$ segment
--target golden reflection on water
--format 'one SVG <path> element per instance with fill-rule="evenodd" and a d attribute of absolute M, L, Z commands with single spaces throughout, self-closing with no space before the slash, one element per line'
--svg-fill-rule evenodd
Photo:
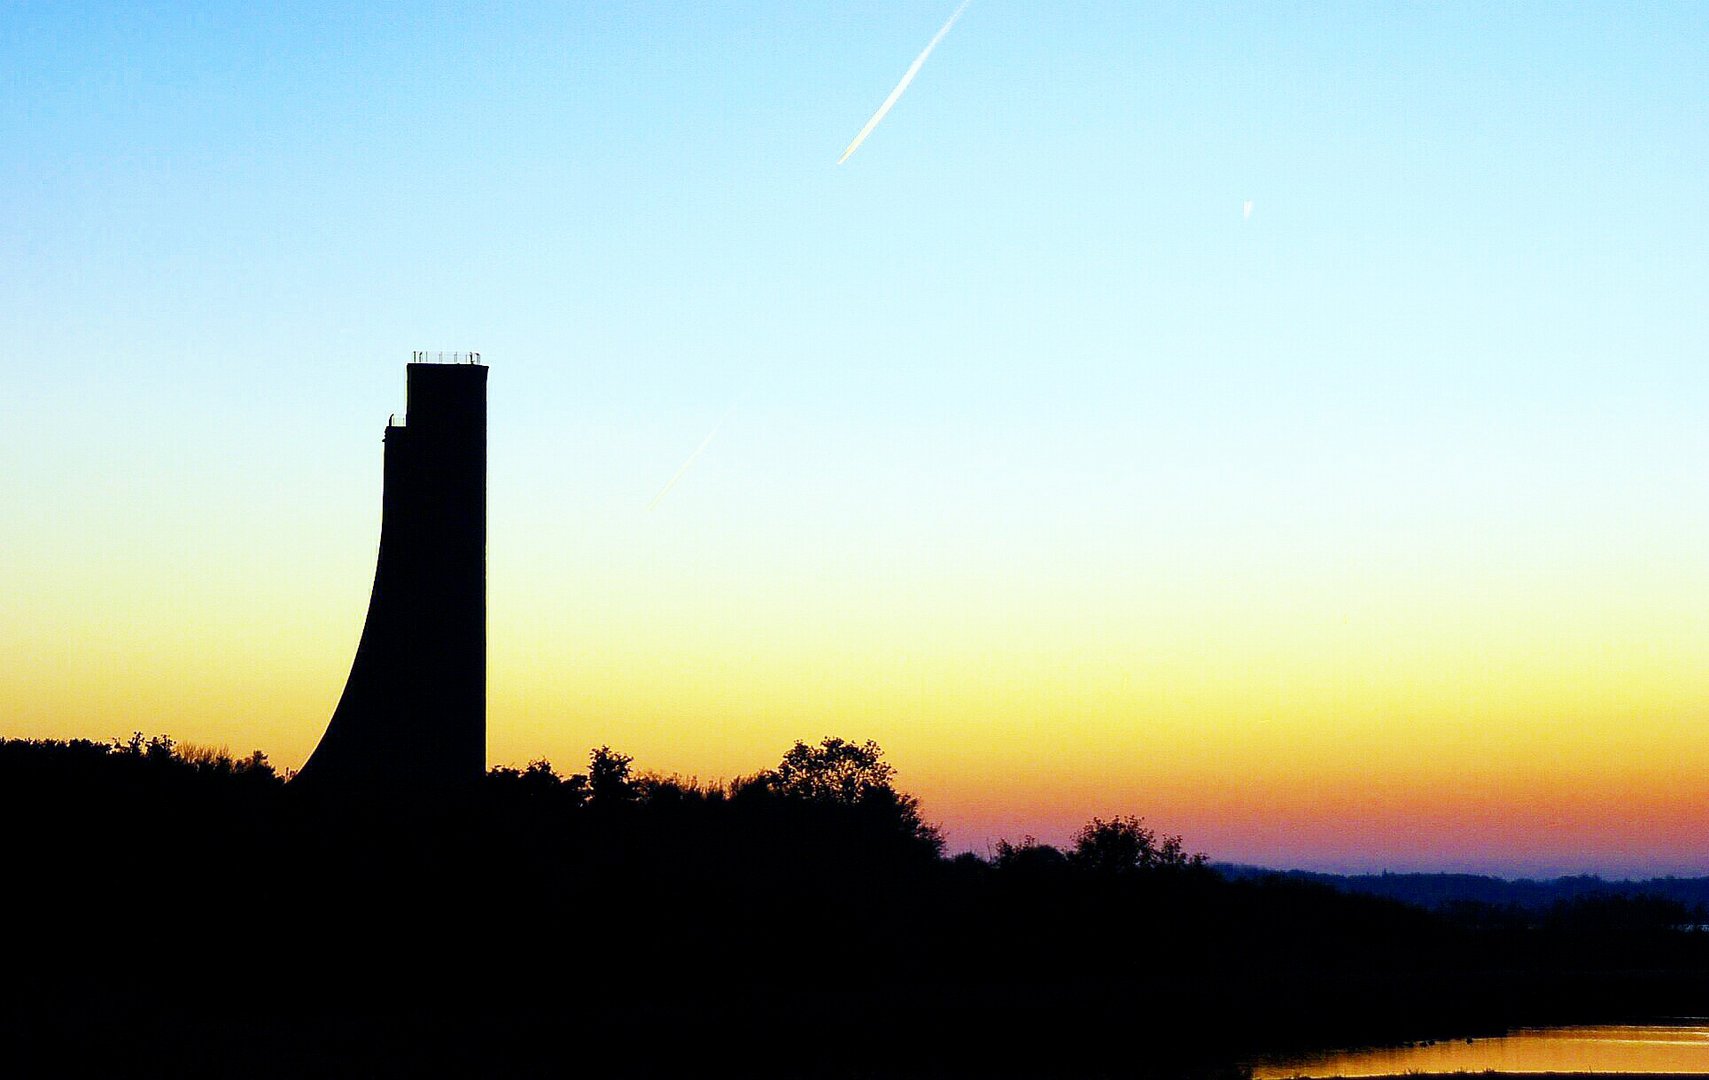
<path fill-rule="evenodd" d="M 1709 1025 L 1672 1026 L 1611 1026 L 1520 1029 L 1501 1037 L 1447 1041 L 1405 1047 L 1348 1051 L 1254 1066 L 1254 1080 L 1280 1080 L 1291 1077 L 1350 1077 L 1399 1076 L 1409 1073 L 1496 1072 L 1527 1073 L 1604 1072 L 1668 1074 L 1709 1074 Z"/>

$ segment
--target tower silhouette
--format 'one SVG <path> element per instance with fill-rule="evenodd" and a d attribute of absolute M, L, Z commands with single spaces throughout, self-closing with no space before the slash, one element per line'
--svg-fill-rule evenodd
<path fill-rule="evenodd" d="M 390 422 L 385 431 L 383 513 L 377 565 L 367 618 L 343 694 L 324 736 L 295 781 L 312 787 L 345 789 L 441 786 L 477 780 L 485 770 L 486 684 L 486 368 L 475 354 L 417 354 L 407 368 L 407 409 L 404 423 Z"/>

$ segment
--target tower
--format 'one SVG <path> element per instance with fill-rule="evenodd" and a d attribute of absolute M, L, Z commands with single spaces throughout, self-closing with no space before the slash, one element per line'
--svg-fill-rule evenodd
<path fill-rule="evenodd" d="M 383 512 L 378 559 L 368 613 L 347 683 L 323 738 L 296 780 L 314 787 L 360 788 L 441 786 L 477 780 L 485 770 L 486 686 L 486 368 L 476 354 L 417 353 L 407 368 L 407 407 L 404 423 L 390 422 L 385 430 Z"/>

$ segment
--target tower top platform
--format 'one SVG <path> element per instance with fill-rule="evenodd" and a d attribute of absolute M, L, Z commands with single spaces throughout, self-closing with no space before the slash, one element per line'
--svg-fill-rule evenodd
<path fill-rule="evenodd" d="M 470 351 L 417 350 L 412 353 L 411 364 L 482 365 L 481 353 Z"/>

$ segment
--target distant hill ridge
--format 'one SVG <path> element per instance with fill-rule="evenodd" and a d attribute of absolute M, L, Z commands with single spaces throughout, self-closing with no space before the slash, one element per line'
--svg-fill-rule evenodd
<path fill-rule="evenodd" d="M 1662 877 L 1645 880 L 1610 880 L 1592 875 L 1567 876 L 1550 879 L 1506 879 L 1484 875 L 1457 873 L 1389 873 L 1346 875 L 1298 870 L 1279 870 L 1242 864 L 1212 862 L 1211 867 L 1230 881 L 1278 876 L 1289 880 L 1319 883 L 1342 892 L 1380 897 L 1437 910 L 1465 904 L 1480 904 L 1536 911 L 1546 910 L 1560 903 L 1591 897 L 1663 898 L 1690 907 L 1709 907 L 1709 877 Z"/>

